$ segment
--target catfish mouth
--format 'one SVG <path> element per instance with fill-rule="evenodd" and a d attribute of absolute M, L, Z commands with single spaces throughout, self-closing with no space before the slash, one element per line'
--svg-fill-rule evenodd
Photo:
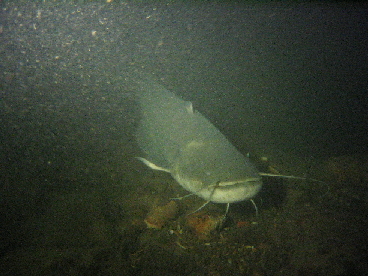
<path fill-rule="evenodd" d="M 219 181 L 215 184 L 208 187 L 209 188 L 213 187 L 221 189 L 222 188 L 233 188 L 239 186 L 247 185 L 254 186 L 261 185 L 262 181 L 261 178 L 248 178 L 250 179 L 243 180 L 225 181 Z"/>
<path fill-rule="evenodd" d="M 258 193 L 262 186 L 262 181 L 261 177 L 252 177 L 246 178 L 213 182 L 206 185 L 202 181 L 186 178 L 179 174 L 175 174 L 174 177 L 176 180 L 183 188 L 197 196 L 207 201 L 210 201 L 216 203 L 231 203 L 238 202 L 252 198 Z"/>
<path fill-rule="evenodd" d="M 259 182 L 253 181 L 251 182 L 238 182 L 230 185 L 222 186 L 212 186 L 207 188 L 208 192 L 209 190 L 212 194 L 225 193 L 230 193 L 237 190 L 239 191 L 244 189 L 250 192 L 251 191 L 257 191 L 261 188 L 262 184 L 262 182 Z"/>
<path fill-rule="evenodd" d="M 226 185 L 221 185 L 220 181 L 216 185 L 211 185 L 201 192 L 197 193 L 197 195 L 209 201 L 216 203 L 231 203 L 238 202 L 252 198 L 258 193 L 262 186 L 262 181 L 258 178 L 244 181 L 236 181 L 226 182 Z"/>

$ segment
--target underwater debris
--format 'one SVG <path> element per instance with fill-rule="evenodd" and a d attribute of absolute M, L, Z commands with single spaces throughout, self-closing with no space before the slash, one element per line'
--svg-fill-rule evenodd
<path fill-rule="evenodd" d="M 205 239 L 209 238 L 212 233 L 216 230 L 220 229 L 223 224 L 225 217 L 223 214 L 217 213 L 210 213 L 202 211 L 203 212 L 200 212 L 194 213 L 188 216 L 187 215 L 186 222 L 187 226 L 196 234 L 199 239 Z"/>
<path fill-rule="evenodd" d="M 173 219 L 177 216 L 179 209 L 177 204 L 175 201 L 171 201 L 165 205 L 161 206 L 154 206 L 150 212 L 148 214 L 144 221 L 146 224 L 148 228 L 157 229 L 161 229 L 169 220 Z"/>

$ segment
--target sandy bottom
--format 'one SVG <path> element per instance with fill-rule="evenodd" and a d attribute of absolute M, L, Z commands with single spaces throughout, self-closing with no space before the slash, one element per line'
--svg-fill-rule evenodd
<path fill-rule="evenodd" d="M 221 220 L 226 206 L 222 204 L 209 204 L 194 218 L 187 215 L 203 204 L 202 200 L 193 196 L 175 202 L 175 211 L 156 229 L 147 227 L 145 220 L 148 214 L 152 215 L 157 206 L 174 206 L 169 204 L 171 198 L 187 194 L 177 183 L 164 173 L 149 171 L 143 168 L 140 174 L 127 176 L 119 185 L 120 174 L 109 179 L 101 179 L 100 185 L 83 185 L 77 189 L 79 178 L 71 179 L 68 188 L 45 190 L 42 198 L 28 209 L 26 204 L 23 216 L 17 216 L 19 223 L 15 223 L 9 198 L 1 207 L 7 222 L 14 226 L 3 229 L 0 268 L 0 275 L 258 275 L 367 275 L 367 232 L 368 194 L 366 158 L 359 156 L 345 156 L 318 162 L 314 170 L 326 183 L 265 178 L 262 192 L 254 199 L 259 209 L 258 217 L 250 201 L 231 205 L 226 220 Z M 5 185 L 2 194 L 10 196 Z M 199 222 L 203 228 L 195 228 Z M 13 199 L 21 210 L 20 203 Z M 295 162 L 295 167 L 303 165 Z"/>

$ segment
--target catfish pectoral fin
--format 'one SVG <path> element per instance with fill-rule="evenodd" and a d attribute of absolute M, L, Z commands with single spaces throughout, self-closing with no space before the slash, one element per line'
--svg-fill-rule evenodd
<path fill-rule="evenodd" d="M 171 173 L 170 170 L 167 169 L 156 165 L 156 164 L 153 163 L 144 158 L 140 157 L 134 157 L 144 163 L 145 165 L 152 169 L 157 170 L 164 171 L 170 173 Z"/>

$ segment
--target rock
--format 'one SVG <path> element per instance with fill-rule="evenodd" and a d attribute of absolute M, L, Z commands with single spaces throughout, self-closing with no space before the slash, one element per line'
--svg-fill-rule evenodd
<path fill-rule="evenodd" d="M 206 239 L 210 237 L 211 233 L 220 228 L 221 228 L 222 225 L 224 221 L 224 214 L 216 213 L 198 212 L 187 216 L 186 225 L 201 239 Z"/>
<path fill-rule="evenodd" d="M 174 201 L 170 201 L 170 202 L 163 206 L 154 206 L 150 212 L 148 214 L 144 221 L 146 224 L 148 228 L 159 229 L 161 229 L 169 220 L 173 219 L 177 216 L 179 209 L 177 203 Z"/>

